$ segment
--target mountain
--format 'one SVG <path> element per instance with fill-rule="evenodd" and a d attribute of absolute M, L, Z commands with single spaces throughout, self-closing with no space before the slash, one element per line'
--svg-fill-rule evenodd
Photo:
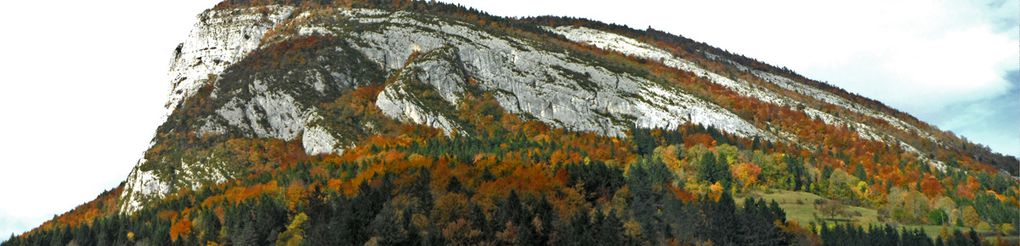
<path fill-rule="evenodd" d="M 658 244 L 668 243 L 771 244 L 862 242 L 882 244 L 900 241 L 973 243 L 1016 234 L 1020 216 L 1017 158 L 996 153 L 883 104 L 774 66 L 668 33 L 563 17 L 505 18 L 445 3 L 410 1 L 254 1 L 228 0 L 200 14 L 192 33 L 174 50 L 169 75 L 172 91 L 166 106 L 166 115 L 149 148 L 121 185 L 23 235 L 11 238 L 5 245 L 68 244 L 405 244 L 413 241 L 446 244 Z"/>

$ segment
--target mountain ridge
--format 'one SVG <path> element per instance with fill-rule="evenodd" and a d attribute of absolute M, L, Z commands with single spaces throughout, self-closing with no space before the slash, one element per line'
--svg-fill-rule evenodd
<path fill-rule="evenodd" d="M 232 138 L 241 137 L 271 142 L 281 140 L 310 156 L 343 155 L 373 135 L 392 131 L 394 124 L 419 124 L 438 129 L 442 136 L 478 136 L 484 126 L 464 120 L 465 100 L 475 100 L 473 94 L 492 100 L 508 113 L 558 129 L 592 133 L 605 137 L 634 138 L 633 128 L 680 130 L 686 125 L 697 125 L 720 130 L 722 135 L 765 142 L 810 154 L 863 145 L 861 157 L 873 150 L 915 161 L 919 170 L 929 165 L 946 174 L 948 169 L 974 170 L 1016 178 L 1016 157 L 998 155 L 877 102 L 798 75 L 794 73 L 674 35 L 652 30 L 643 31 L 585 20 L 555 17 L 503 18 L 449 4 L 414 2 L 382 3 L 352 2 L 352 8 L 318 6 L 314 4 L 251 6 L 244 1 L 227 1 L 202 14 L 191 39 L 176 48 L 170 77 L 174 88 L 167 105 L 167 120 L 157 132 L 153 145 L 122 185 L 117 213 L 129 215 L 178 192 L 196 190 L 244 176 L 252 166 L 231 156 Z M 377 94 L 368 113 L 337 107 L 348 94 L 361 92 Z M 831 156 L 828 161 L 838 168 L 878 165 L 879 153 L 874 153 L 874 163 L 864 164 L 864 158 Z M 830 144 L 827 135 L 846 140 Z M 996 174 L 998 167 L 1011 174 Z"/>

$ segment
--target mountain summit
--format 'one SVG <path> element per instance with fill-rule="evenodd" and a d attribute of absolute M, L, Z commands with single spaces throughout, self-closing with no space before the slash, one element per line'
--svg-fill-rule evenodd
<path fill-rule="evenodd" d="M 974 244 L 1001 234 L 1014 235 L 1020 218 L 1017 158 L 995 153 L 877 102 L 768 64 L 672 34 L 565 17 L 505 18 L 450 4 L 413 1 L 226 1 L 202 13 L 187 39 L 175 48 L 168 77 L 173 89 L 166 105 L 166 117 L 151 145 L 122 185 L 30 232 L 8 240 L 7 244 L 284 244 L 403 244 L 414 242 L 448 244 L 658 244 L 662 243 L 769 244 L 817 243 L 882 237 L 905 241 L 962 240 Z M 971 234 L 923 230 L 940 226 L 946 230 L 971 230 Z"/>

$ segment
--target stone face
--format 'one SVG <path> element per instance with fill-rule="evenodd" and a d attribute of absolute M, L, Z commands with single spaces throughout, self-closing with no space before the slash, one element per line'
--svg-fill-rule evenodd
<path fill-rule="evenodd" d="M 145 202 L 161 198 L 178 188 L 183 187 L 194 190 L 200 188 L 203 183 L 218 183 L 228 180 L 224 170 L 218 165 L 213 165 L 216 161 L 215 156 L 198 160 L 180 160 L 180 166 L 174 170 L 172 176 L 177 180 L 171 180 L 169 175 L 151 170 L 147 170 L 141 167 L 148 161 L 142 158 L 126 179 L 124 190 L 121 195 L 119 208 L 122 213 L 132 213 L 140 209 Z"/>
<path fill-rule="evenodd" d="M 161 196 L 169 191 L 170 184 L 161 180 L 151 171 L 143 171 L 136 167 L 131 172 L 127 178 L 124 190 L 121 195 L 120 210 L 123 213 L 132 213 L 141 208 L 142 202 L 141 197 L 150 196 Z M 145 162 L 140 160 L 139 165 Z"/>
<path fill-rule="evenodd" d="M 855 130 L 862 138 L 870 140 L 896 143 L 908 151 L 921 154 L 916 148 L 904 142 L 891 134 L 882 133 L 865 124 L 831 114 L 821 110 L 807 106 L 802 103 L 765 88 L 755 86 L 747 81 L 729 78 L 707 70 L 692 62 L 676 56 L 664 50 L 631 38 L 609 32 L 583 27 L 562 26 L 558 27 L 544 27 L 549 31 L 559 34 L 572 41 L 584 43 L 603 49 L 619 52 L 628 55 L 661 62 L 667 66 L 690 72 L 702 77 L 709 81 L 726 87 L 744 96 L 755 98 L 761 101 L 789 107 L 800 107 L 810 117 L 820 119 L 827 124 L 847 127 Z M 873 110 L 828 92 L 800 83 L 788 78 L 770 73 L 749 68 L 734 62 L 727 62 L 742 71 L 749 72 L 765 81 L 776 84 L 780 87 L 818 100 L 822 102 L 838 106 L 863 115 L 887 122 L 901 130 L 922 136 L 934 142 L 938 142 L 932 135 L 895 117 Z M 787 140 L 796 141 L 792 134 L 781 133 L 778 135 L 789 136 Z M 706 53 L 712 59 L 724 59 L 719 56 Z M 943 165 L 939 161 L 934 161 L 935 166 L 941 169 Z"/>
<path fill-rule="evenodd" d="M 478 81 L 481 89 L 493 92 L 501 105 L 512 113 L 534 116 L 539 120 L 554 126 L 579 131 L 586 131 L 613 136 L 623 136 L 631 126 L 673 128 L 686 123 L 702 124 L 716 127 L 739 136 L 773 139 L 772 135 L 757 128 L 723 108 L 679 91 L 631 74 L 615 72 L 593 63 L 577 59 L 569 54 L 539 49 L 527 41 L 498 36 L 457 23 L 399 12 L 384 14 L 361 15 L 359 11 L 347 11 L 348 21 L 363 25 L 374 24 L 378 28 L 355 33 L 327 28 L 325 23 L 306 23 L 308 29 L 332 31 L 351 38 L 355 48 L 385 68 L 396 70 L 415 49 L 430 50 L 446 47 L 454 47 L 467 73 Z M 457 86 L 436 86 L 443 95 L 458 94 L 449 90 Z"/>
<path fill-rule="evenodd" d="M 400 121 L 438 128 L 449 134 L 465 134 L 450 113 L 454 111 L 464 93 L 467 77 L 477 80 L 479 89 L 493 93 L 499 103 L 510 112 L 535 118 L 556 127 L 622 137 L 631 126 L 669 128 L 689 123 L 713 126 L 740 136 L 775 138 L 719 106 L 635 75 L 613 71 L 594 63 L 576 58 L 567 53 L 539 49 L 529 41 L 491 34 L 464 24 L 402 12 L 357 9 L 343 11 L 334 18 L 312 16 L 304 12 L 288 19 L 294 10 L 286 7 L 272 7 L 269 15 L 254 14 L 252 10 L 211 11 L 203 14 L 199 24 L 177 54 L 170 70 L 174 91 L 167 108 L 173 109 L 197 92 L 202 85 L 212 82 L 214 87 L 209 97 L 214 101 L 214 113 L 194 121 L 200 135 L 238 134 L 244 137 L 271 138 L 290 140 L 300 137 L 308 154 L 339 153 L 347 144 L 336 137 L 343 134 L 315 124 L 316 118 L 317 104 L 336 96 L 340 91 L 366 83 L 353 70 L 366 64 L 329 63 L 329 60 L 366 61 L 400 77 L 385 86 L 375 102 L 384 114 Z M 334 47 L 333 54 L 326 54 L 315 60 L 327 60 L 317 65 L 274 73 L 257 70 L 243 70 L 245 54 L 265 45 L 260 40 L 279 42 L 315 35 L 343 36 L 345 44 Z M 127 196 L 159 197 L 181 185 L 168 183 L 161 189 L 142 189 L 129 185 L 126 199 L 131 212 L 144 200 Z M 282 23 L 296 29 L 296 33 L 262 38 L 267 31 Z M 164 164 L 183 166 L 184 161 L 162 160 Z M 438 98 L 424 98 L 422 91 L 434 91 Z M 370 26 L 374 28 L 344 29 L 353 25 Z M 154 172 L 150 176 L 178 175 Z M 132 175 L 129 180 L 147 176 Z M 417 55 L 415 60 L 408 62 L 413 53 Z"/>
<path fill-rule="evenodd" d="M 198 89 L 223 72 L 227 67 L 241 59 L 260 45 L 262 36 L 269 30 L 291 15 L 293 7 L 277 6 L 270 6 L 263 12 L 253 9 L 210 10 L 199 15 L 198 20 L 187 39 L 174 50 L 168 77 L 171 84 L 171 93 L 165 106 L 164 117 L 169 117 L 182 101 L 196 93 Z M 137 210 L 146 197 L 160 197 L 171 190 L 172 184 L 166 181 L 162 181 L 154 171 L 141 171 L 140 167 L 145 161 L 140 161 L 128 177 L 124 191 L 121 197 L 121 211 L 129 213 Z M 209 132 L 220 132 L 226 130 L 221 126 L 210 124 L 203 130 Z"/>
<path fill-rule="evenodd" d="M 458 134 L 459 130 L 459 126 L 451 119 L 425 106 L 423 102 L 418 99 L 418 95 L 407 90 L 404 81 L 397 81 L 384 89 L 378 96 L 376 104 L 384 114 L 403 122 L 425 125 L 443 130 L 448 135 Z"/>
<path fill-rule="evenodd" d="M 325 128 L 318 126 L 306 127 L 302 137 L 302 144 L 307 154 L 312 155 L 336 153 L 341 153 L 344 151 L 340 146 L 341 143 Z"/>
<path fill-rule="evenodd" d="M 399 77 L 391 83 L 387 85 L 377 98 L 376 104 L 385 115 L 403 122 L 425 125 L 443 130 L 448 135 L 463 134 L 458 123 L 454 122 L 451 108 L 455 108 L 464 92 L 466 79 L 464 71 L 460 67 L 458 55 L 454 47 L 444 47 L 420 55 L 401 70 Z M 426 91 L 434 92 L 439 95 L 438 98 L 428 98 Z"/>
<path fill-rule="evenodd" d="M 169 116 L 182 100 L 191 96 L 208 80 L 210 75 L 218 75 L 230 65 L 236 62 L 252 51 L 259 47 L 261 39 L 266 32 L 290 16 L 293 11 L 292 7 L 280 6 L 266 7 L 264 12 L 254 9 L 209 10 L 199 15 L 197 22 L 186 40 L 177 47 L 174 51 L 169 73 L 169 79 L 172 85 L 172 90 L 166 105 L 167 111 L 164 115 Z"/>
<path fill-rule="evenodd" d="M 167 120 L 160 132 L 184 131 L 206 137 L 266 138 L 299 141 L 308 155 L 341 153 L 366 134 L 374 134 L 373 122 L 337 122 L 347 118 L 332 113 L 326 106 L 345 93 L 365 85 L 383 85 L 374 103 L 384 115 L 397 121 L 434 127 L 450 135 L 468 135 L 455 115 L 466 92 L 490 92 L 506 111 L 556 127 L 611 136 L 625 136 L 631 127 L 672 129 L 688 123 L 709 126 L 733 135 L 772 141 L 797 142 L 795 135 L 775 129 L 762 129 L 720 106 L 642 74 L 607 65 L 605 61 L 585 57 L 533 41 L 491 32 L 465 23 L 427 15 L 369 9 L 340 9 L 306 12 L 290 7 L 270 6 L 265 8 L 210 10 L 202 14 L 188 39 L 176 49 L 169 73 L 173 89 L 167 104 Z M 198 189 L 204 184 L 222 182 L 236 175 L 235 163 L 226 163 L 212 154 L 192 157 L 186 145 L 180 153 L 141 160 L 128 177 L 121 199 L 121 212 L 133 213 L 150 201 L 182 188 Z M 574 41 L 633 56 L 660 61 L 667 66 L 688 71 L 745 96 L 790 108 L 800 104 L 795 100 L 741 80 L 719 75 L 656 47 L 619 35 L 587 28 L 549 27 L 551 31 Z M 734 64 L 741 71 L 749 72 L 781 87 L 854 110 L 867 110 L 850 105 L 848 100 L 797 82 Z M 891 139 L 865 125 L 812 108 L 805 108 L 805 113 L 834 125 L 853 126 L 863 137 L 876 140 Z M 308 46 L 285 55 L 301 55 L 293 62 L 280 66 L 279 47 L 294 43 Z M 902 148 L 917 151 L 900 140 Z M 154 144 L 164 140 L 157 135 Z"/>

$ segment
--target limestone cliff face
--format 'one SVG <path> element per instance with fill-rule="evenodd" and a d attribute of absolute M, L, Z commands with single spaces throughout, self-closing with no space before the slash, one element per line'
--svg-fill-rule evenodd
<path fill-rule="evenodd" d="M 289 17 L 293 11 L 293 7 L 275 6 L 274 7 L 255 9 L 210 10 L 198 15 L 198 20 L 188 37 L 174 51 L 168 75 L 172 90 L 165 107 L 165 117 L 169 117 L 184 99 L 194 95 L 199 87 L 213 79 L 226 68 L 257 48 L 263 35 L 270 29 Z M 172 183 L 165 178 L 155 174 L 150 170 L 142 170 L 136 166 L 129 175 L 122 195 L 121 210 L 125 212 L 133 212 L 149 197 L 161 197 L 172 189 Z M 224 180 L 217 170 L 201 170 L 210 173 L 208 178 L 196 178 L 209 180 L 214 182 Z M 139 161 L 139 166 L 147 162 L 144 158 Z M 182 161 L 180 165 L 187 165 Z"/>
<path fill-rule="evenodd" d="M 756 86 L 747 80 L 733 79 L 705 69 L 694 63 L 683 59 L 666 51 L 631 38 L 609 32 L 583 27 L 559 26 L 561 27 L 545 27 L 550 31 L 561 35 L 570 40 L 595 46 L 603 49 L 617 51 L 625 54 L 647 59 L 659 61 L 668 66 L 693 73 L 704 78 L 708 81 L 724 86 L 742 95 L 774 104 L 790 107 L 800 107 L 803 112 L 811 117 L 820 119 L 827 124 L 848 127 L 857 132 L 861 138 L 897 144 L 911 152 L 921 154 L 917 148 L 889 133 L 884 133 L 862 122 L 856 122 L 844 116 L 838 116 L 810 106 L 803 106 L 802 102 L 782 95 L 778 91 Z M 917 135 L 936 143 L 942 144 L 930 133 L 895 117 L 864 106 L 820 89 L 802 84 L 785 77 L 764 71 L 753 69 L 731 61 L 726 61 L 741 71 L 750 73 L 785 90 L 789 90 L 850 111 L 887 122 L 895 128 Z M 944 163 L 921 156 L 926 160 L 931 161 L 939 168 L 944 169 Z"/>
<path fill-rule="evenodd" d="M 192 96 L 202 84 L 208 82 L 211 76 L 219 75 L 226 68 L 257 48 L 261 43 L 261 39 L 265 33 L 290 16 L 294 9 L 287 6 L 275 6 L 266 8 L 215 10 L 206 11 L 198 16 L 198 21 L 186 40 L 179 45 L 174 51 L 169 73 L 169 81 L 172 85 L 172 91 L 166 105 L 168 115 L 186 98 Z"/>
<path fill-rule="evenodd" d="M 436 49 L 415 57 L 408 65 L 401 69 L 401 74 L 378 95 L 376 105 L 388 116 L 403 122 L 425 125 L 443 130 L 448 135 L 464 133 L 453 119 L 451 109 L 456 108 L 465 90 L 467 79 L 466 71 L 461 68 L 461 62 L 455 48 L 448 46 L 443 48 Z"/>
<path fill-rule="evenodd" d="M 205 11 L 189 36 L 174 52 L 169 81 L 174 86 L 167 103 L 167 119 L 153 140 L 154 146 L 171 140 L 164 136 L 185 132 L 209 138 L 226 136 L 300 141 L 305 152 L 312 155 L 338 153 L 354 145 L 359 137 L 374 132 L 373 124 L 337 118 L 334 110 L 323 108 L 343 94 L 364 86 L 381 86 L 374 104 L 384 115 L 398 122 L 430 126 L 450 135 L 469 134 L 454 117 L 467 90 L 489 92 L 506 111 L 559 128 L 623 137 L 631 127 L 672 129 L 685 124 L 701 124 L 741 137 L 801 144 L 792 133 L 738 115 L 721 106 L 643 73 L 636 73 L 524 37 L 499 33 L 448 18 L 418 13 L 372 9 L 300 9 L 286 5 Z M 192 146 L 177 145 L 175 150 L 150 150 L 130 173 L 121 200 L 121 212 L 130 213 L 180 188 L 192 189 L 227 180 L 239 174 L 238 163 L 230 163 L 213 152 L 189 152 Z M 800 106 L 797 98 L 711 71 L 649 44 L 606 31 L 575 27 L 544 27 L 548 31 L 567 40 L 626 55 L 662 62 L 666 66 L 688 71 L 743 95 L 764 102 L 790 107 Z M 736 69 L 752 74 L 789 91 L 880 119 L 914 134 L 930 137 L 929 133 L 895 117 L 856 104 L 852 101 L 782 76 L 758 70 L 730 61 Z M 892 136 L 869 127 L 869 123 L 831 114 L 820 108 L 804 107 L 804 112 L 829 124 L 854 128 L 863 138 L 887 142 L 920 153 L 917 149 Z"/>

